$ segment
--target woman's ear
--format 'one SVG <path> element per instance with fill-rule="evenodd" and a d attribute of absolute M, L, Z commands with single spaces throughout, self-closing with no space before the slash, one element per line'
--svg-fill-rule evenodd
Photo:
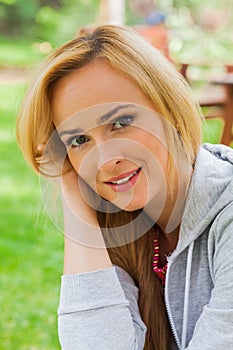
<path fill-rule="evenodd" d="M 35 151 L 35 159 L 42 157 L 44 152 L 45 152 L 46 144 L 47 143 L 44 142 L 40 143 L 37 147 Z"/>
<path fill-rule="evenodd" d="M 38 145 L 34 153 L 35 155 L 35 161 L 37 162 L 40 174 L 46 177 L 52 178 L 61 176 L 68 171 L 73 170 L 73 166 L 71 164 L 65 147 L 56 133 L 54 133 L 47 142 L 43 142 Z"/>

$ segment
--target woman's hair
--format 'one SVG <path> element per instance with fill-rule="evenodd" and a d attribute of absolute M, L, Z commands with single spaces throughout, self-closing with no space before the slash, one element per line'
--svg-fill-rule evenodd
<path fill-rule="evenodd" d="M 53 121 L 53 112 L 51 103 L 53 88 L 57 81 L 68 74 L 98 60 L 102 60 L 110 65 L 115 71 L 136 83 L 139 87 L 150 100 L 155 107 L 156 111 L 176 129 L 182 144 L 182 149 L 189 160 L 193 164 L 201 142 L 201 127 L 200 112 L 194 100 L 190 89 L 182 77 L 171 64 L 158 51 L 139 36 L 135 31 L 129 28 L 109 25 L 96 28 L 91 33 L 83 34 L 67 43 L 53 52 L 42 64 L 35 79 L 30 87 L 22 105 L 17 122 L 17 136 L 18 142 L 26 159 L 36 172 L 40 172 L 41 150 L 40 145 L 47 143 L 55 128 Z M 128 271 L 139 288 L 139 306 L 142 318 L 147 327 L 147 332 L 145 350 L 164 350 L 168 348 L 167 342 L 169 330 L 165 308 L 163 304 L 163 290 L 152 269 L 153 247 L 153 240 L 154 228 L 133 242 L 117 248 L 108 248 L 112 262 Z M 124 224 L 126 216 L 128 221 L 133 220 L 137 213 L 128 213 L 121 211 L 114 214 L 97 213 L 101 226 L 110 228 Z M 177 148 L 177 141 L 167 129 L 167 140 L 169 149 Z"/>

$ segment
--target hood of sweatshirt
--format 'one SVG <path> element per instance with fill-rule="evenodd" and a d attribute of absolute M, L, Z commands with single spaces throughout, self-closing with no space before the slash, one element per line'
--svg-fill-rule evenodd
<path fill-rule="evenodd" d="M 185 276 L 179 274 L 179 290 L 174 288 L 174 283 L 170 280 L 170 292 L 165 285 L 165 300 L 171 326 L 179 349 L 182 350 L 186 347 L 187 341 L 190 337 L 189 304 L 190 288 L 192 288 L 191 275 L 193 256 L 194 242 L 210 225 L 224 208 L 231 202 L 233 202 L 233 149 L 223 145 L 219 145 L 203 144 L 198 153 L 193 174 L 191 180 L 189 190 L 187 196 L 181 224 L 178 244 L 175 250 L 168 259 L 170 263 L 188 247 L 187 257 L 183 260 L 182 264 L 186 263 Z M 179 298 L 174 298 L 178 292 L 183 293 L 183 308 L 180 308 Z M 173 319 L 171 312 L 171 306 L 176 315 L 176 320 Z M 182 319 L 182 324 L 178 321 Z"/>
<path fill-rule="evenodd" d="M 187 197 L 181 225 L 179 241 L 176 249 L 172 257 L 176 256 L 194 241 L 208 226 L 216 217 L 220 211 L 232 201 L 233 201 L 233 149 L 223 145 L 214 145 L 206 143 L 202 145 L 197 156 L 195 167 Z"/>

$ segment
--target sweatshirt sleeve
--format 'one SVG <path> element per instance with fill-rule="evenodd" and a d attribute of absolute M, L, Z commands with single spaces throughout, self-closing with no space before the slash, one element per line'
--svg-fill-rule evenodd
<path fill-rule="evenodd" d="M 145 342 L 146 327 L 141 319 L 138 307 L 138 290 L 129 274 L 118 266 L 87 273 L 66 275 L 62 276 L 61 290 L 60 295 L 60 302 L 58 310 L 58 330 L 60 342 L 63 350 L 142 350 Z"/>
<path fill-rule="evenodd" d="M 206 350 L 212 350 L 233 349 L 233 206 L 232 204 L 226 208 L 216 220 L 214 228 L 214 238 L 210 244 L 209 250 L 212 251 L 212 256 L 209 257 L 214 287 L 212 291 L 210 300 L 208 305 L 205 306 L 201 315 L 196 325 L 193 337 L 186 350 L 197 350 L 201 349 Z"/>

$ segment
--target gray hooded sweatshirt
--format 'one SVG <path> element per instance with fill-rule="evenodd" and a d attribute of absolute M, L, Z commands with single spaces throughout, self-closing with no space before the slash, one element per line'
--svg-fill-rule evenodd
<path fill-rule="evenodd" d="M 204 144 L 199 151 L 186 202 L 181 225 L 179 239 L 176 249 L 168 259 L 168 268 L 165 289 L 165 299 L 168 316 L 172 330 L 178 349 L 193 350 L 233 350 L 233 150 L 225 146 Z M 60 342 L 63 350 L 143 350 L 146 332 L 146 327 L 141 318 L 138 307 L 138 290 L 130 276 L 120 267 L 114 266 L 103 270 L 73 275 L 64 275 L 62 279 L 58 321 Z"/>

